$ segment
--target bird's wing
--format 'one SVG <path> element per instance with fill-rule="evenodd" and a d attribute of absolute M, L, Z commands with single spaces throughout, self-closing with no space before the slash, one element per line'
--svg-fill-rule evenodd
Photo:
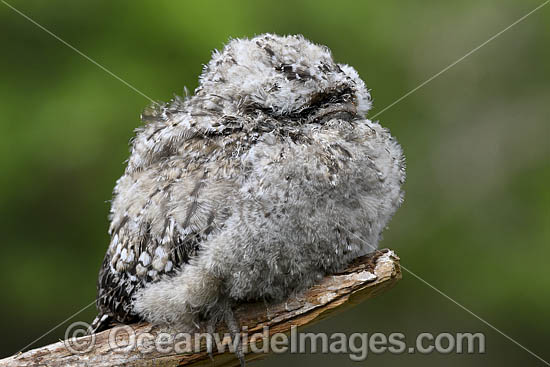
<path fill-rule="evenodd" d="M 236 189 L 231 173 L 235 168 L 231 162 L 218 157 L 218 144 L 212 141 L 200 141 L 196 138 L 188 140 L 187 154 L 173 156 L 156 163 L 143 170 L 129 171 L 117 181 L 111 213 L 111 241 L 99 274 L 97 305 L 100 314 L 96 323 L 105 324 L 108 318 L 121 322 L 135 321 L 131 306 L 131 299 L 134 292 L 146 284 L 157 281 L 164 275 L 172 274 L 186 264 L 201 250 L 201 243 L 210 235 L 221 228 L 229 214 L 230 201 Z M 94 328 L 101 329 L 99 324 Z"/>

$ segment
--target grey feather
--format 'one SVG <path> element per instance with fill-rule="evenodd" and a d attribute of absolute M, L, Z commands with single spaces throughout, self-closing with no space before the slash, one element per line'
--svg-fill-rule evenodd
<path fill-rule="evenodd" d="M 228 304 L 249 300 L 280 300 L 317 282 L 322 276 L 342 268 L 352 259 L 376 249 L 383 230 L 402 201 L 405 170 L 402 150 L 386 129 L 364 117 L 371 106 L 370 94 L 353 67 L 336 63 L 327 47 L 314 44 L 299 36 L 279 36 L 266 34 L 254 38 L 233 40 L 206 65 L 194 95 L 146 110 L 141 118 L 147 123 L 137 130 L 126 172 L 116 183 L 111 212 L 111 241 L 100 274 L 98 293 L 99 320 L 109 318 L 122 322 L 143 319 L 156 323 L 192 324 L 197 317 L 213 317 Z"/>

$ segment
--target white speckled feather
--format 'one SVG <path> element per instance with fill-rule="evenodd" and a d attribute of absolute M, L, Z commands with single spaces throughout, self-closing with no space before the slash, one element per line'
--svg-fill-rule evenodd
<path fill-rule="evenodd" d="M 376 248 L 382 232 L 403 199 L 401 186 L 406 178 L 402 150 L 386 129 L 364 117 L 371 106 L 369 90 L 351 66 L 336 63 L 327 47 L 314 44 L 299 36 L 279 36 L 266 34 L 254 38 L 231 40 L 221 52 L 216 51 L 205 67 L 194 95 L 185 99 L 177 97 L 167 105 L 147 109 L 142 116 L 146 124 L 138 129 L 125 173 L 116 183 L 111 212 L 111 242 L 99 277 L 97 302 L 100 313 L 96 329 L 109 318 L 123 322 L 137 319 L 191 325 L 197 317 L 215 319 L 235 302 L 256 299 L 281 299 L 318 281 L 323 275 L 342 268 L 352 259 Z"/>

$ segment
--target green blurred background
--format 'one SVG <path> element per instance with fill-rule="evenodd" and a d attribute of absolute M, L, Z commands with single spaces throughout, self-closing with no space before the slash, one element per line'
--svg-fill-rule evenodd
<path fill-rule="evenodd" d="M 394 248 L 408 268 L 522 344 L 550 360 L 550 246 L 550 4 L 378 117 L 404 147 L 408 164 L 405 203 L 394 218 L 381 246 Z M 122 173 L 133 129 L 140 125 L 139 114 L 150 102 L 0 2 L 0 209 L 1 243 L 0 270 L 3 294 L 0 305 L 1 357 L 12 354 L 94 300 L 97 272 L 109 239 L 107 234 L 109 202 L 115 181 Z M 231 37 L 251 36 L 265 32 L 288 34 L 300 33 L 315 42 L 329 45 L 338 61 L 354 66 L 372 90 L 374 106 L 371 116 L 540 4 L 536 1 L 501 0 L 448 2 L 424 1 L 213 1 L 15 1 L 11 4 L 155 100 L 165 100 L 197 86 L 197 77 L 212 52 Z M 544 365 L 538 360 L 406 272 L 402 281 L 391 291 L 309 329 L 330 332 L 405 332 L 411 344 L 420 332 L 482 332 L 486 334 L 487 354 L 369 355 L 367 363 L 374 366 L 398 365 L 419 366 Z M 356 365 L 345 355 L 287 355 L 272 356 L 257 365 Z M 62 338 L 67 324 L 79 320 L 89 321 L 96 315 L 93 305 L 32 346 L 37 347 Z"/>

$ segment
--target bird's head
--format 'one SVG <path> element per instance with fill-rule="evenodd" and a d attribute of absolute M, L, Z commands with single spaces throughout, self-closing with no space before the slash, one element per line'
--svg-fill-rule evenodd
<path fill-rule="evenodd" d="M 236 39 L 229 42 L 221 52 L 215 51 L 211 60 L 204 68 L 196 94 L 203 102 L 203 108 L 226 115 L 244 115 L 259 112 L 268 114 L 277 119 L 294 119 L 303 122 L 321 121 L 333 118 L 346 119 L 364 117 L 371 106 L 370 94 L 356 71 L 350 66 L 336 63 L 327 47 L 314 44 L 300 36 L 280 36 L 269 34 L 264 34 L 251 39 Z"/>

